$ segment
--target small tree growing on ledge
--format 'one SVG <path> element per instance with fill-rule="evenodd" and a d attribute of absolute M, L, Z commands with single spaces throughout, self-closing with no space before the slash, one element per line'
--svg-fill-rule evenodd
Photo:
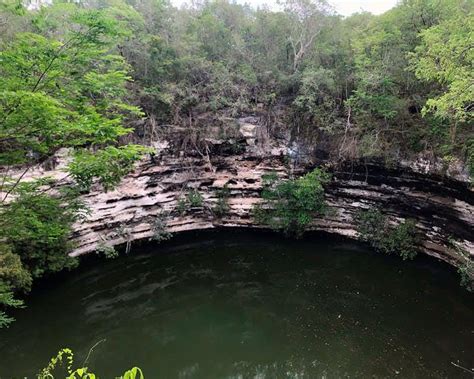
<path fill-rule="evenodd" d="M 313 217 L 324 215 L 327 211 L 327 206 L 324 196 L 324 184 L 328 183 L 331 177 L 324 169 L 316 168 L 311 172 L 297 179 L 283 180 L 279 180 L 275 172 L 262 177 L 264 187 L 261 194 L 263 201 L 255 206 L 254 211 L 257 222 L 267 225 L 276 230 L 282 230 L 285 234 L 299 237 L 303 234 Z"/>
<path fill-rule="evenodd" d="M 398 254 L 404 259 L 413 259 L 417 254 L 417 247 L 418 237 L 416 234 L 416 225 L 414 220 L 407 220 L 395 226 L 391 226 L 387 217 L 378 209 L 361 210 L 356 215 L 357 231 L 359 236 L 362 240 L 367 242 L 374 248 L 379 251 L 389 254 Z"/>
<path fill-rule="evenodd" d="M 460 276 L 460 285 L 466 288 L 469 292 L 474 292 L 474 261 L 471 260 L 469 252 L 460 245 L 458 241 L 451 237 L 448 240 L 448 246 L 456 253 L 463 263 L 458 267 L 458 272 Z"/>

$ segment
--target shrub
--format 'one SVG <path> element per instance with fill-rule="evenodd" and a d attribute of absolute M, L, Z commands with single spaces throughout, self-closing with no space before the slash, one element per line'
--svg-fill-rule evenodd
<path fill-rule="evenodd" d="M 191 190 L 190 190 L 187 195 L 187 199 L 189 206 L 189 207 L 193 208 L 202 207 L 203 205 L 203 198 L 199 191 L 195 189 Z"/>
<path fill-rule="evenodd" d="M 20 291 L 27 292 L 30 290 L 32 283 L 32 278 L 30 273 L 26 270 L 21 261 L 19 255 L 12 253 L 7 245 L 0 245 L 0 280 L 7 285 L 7 286 L 15 291 Z"/>
<path fill-rule="evenodd" d="M 269 174 L 262 177 L 264 187 L 261 194 L 262 202 L 256 205 L 254 210 L 256 219 L 260 223 L 265 224 L 276 230 L 281 230 L 286 234 L 298 237 L 303 234 L 307 226 L 315 216 L 320 216 L 325 214 L 328 208 L 324 197 L 325 191 L 323 185 L 329 182 L 330 178 L 330 174 L 321 169 L 317 168 L 311 172 L 297 179 L 283 180 L 279 180 L 275 173 Z"/>
<path fill-rule="evenodd" d="M 460 285 L 466 288 L 469 292 L 474 292 L 474 265 L 472 261 L 466 261 L 462 266 L 458 268 L 458 273 L 460 276 Z"/>
<path fill-rule="evenodd" d="M 21 261 L 35 279 L 46 274 L 76 267 L 77 260 L 68 256 L 68 253 L 72 247 L 69 237 L 73 223 L 83 215 L 84 205 L 72 195 L 63 194 L 60 198 L 45 194 L 41 189 L 42 181 L 32 183 L 23 183 L 18 186 L 15 199 L 7 205 L 0 208 L 0 238 L 10 247 L 12 252 L 20 256 Z"/>
<path fill-rule="evenodd" d="M 356 215 L 356 225 L 358 234 L 360 239 L 369 243 L 376 250 L 389 254 L 398 254 L 404 259 L 413 259 L 417 254 L 417 249 L 418 237 L 416 233 L 416 223 L 412 220 L 406 220 L 395 226 L 390 225 L 388 218 L 379 209 L 360 210 Z"/>
<path fill-rule="evenodd" d="M 469 252 L 460 246 L 457 241 L 453 238 L 448 238 L 448 246 L 452 248 L 463 262 L 460 266 L 457 271 L 460 276 L 460 285 L 466 288 L 469 292 L 474 292 L 474 262 L 471 260 Z"/>
<path fill-rule="evenodd" d="M 152 228 L 153 234 L 151 238 L 150 239 L 155 241 L 160 242 L 170 239 L 172 237 L 172 233 L 169 232 L 166 228 L 165 216 L 162 212 L 156 216 L 156 217 L 153 223 Z"/>
<path fill-rule="evenodd" d="M 187 204 L 186 198 L 181 197 L 177 200 L 177 204 L 176 209 L 180 215 L 180 216 L 184 216 L 184 215 L 186 212 L 188 207 Z"/>
<path fill-rule="evenodd" d="M 105 256 L 105 258 L 110 259 L 114 259 L 118 257 L 119 255 L 118 251 L 112 246 L 105 243 L 105 241 L 101 241 L 97 246 L 96 251 L 97 254 L 101 254 Z"/>
<path fill-rule="evenodd" d="M 225 184 L 223 188 L 216 191 L 217 199 L 215 206 L 213 208 L 213 213 L 218 217 L 222 217 L 226 215 L 229 211 L 230 208 L 228 202 L 230 192 L 227 184 Z"/>

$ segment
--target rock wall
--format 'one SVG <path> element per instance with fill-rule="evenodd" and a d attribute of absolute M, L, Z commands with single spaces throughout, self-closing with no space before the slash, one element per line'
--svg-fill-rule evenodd
<path fill-rule="evenodd" d="M 105 193 L 98 188 L 83 197 L 91 210 L 91 215 L 86 221 L 76 224 L 73 238 L 78 245 L 71 255 L 76 256 L 92 252 L 102 245 L 115 246 L 153 237 L 155 220 L 165 220 L 169 232 L 174 232 L 222 227 L 262 227 L 255 224 L 251 212 L 253 205 L 259 201 L 262 174 L 271 171 L 277 172 L 279 176 L 286 177 L 290 171 L 283 150 L 275 149 L 264 154 L 241 154 L 237 155 L 211 154 L 210 159 L 198 157 L 177 157 L 165 152 L 153 161 L 149 159 L 141 162 L 131 174 L 127 176 L 116 190 Z M 434 175 L 418 173 L 406 167 L 386 168 L 379 164 L 358 162 L 332 168 L 334 179 L 327 189 L 327 200 L 334 210 L 329 217 L 313 220 L 312 229 L 356 238 L 353 216 L 358 209 L 379 206 L 396 222 L 408 217 L 415 219 L 421 235 L 424 236 L 420 249 L 426 253 L 457 266 L 461 264 L 462 258 L 448 243 L 450 238 L 457 239 L 459 247 L 470 253 L 470 258 L 474 259 L 474 195 L 466 183 Z M 203 206 L 179 212 L 178 201 L 191 189 L 199 190 L 203 198 Z M 217 191 L 225 185 L 231 190 L 228 200 L 229 212 L 221 218 L 214 215 L 213 209 L 218 199 Z M 296 170 L 300 172 L 311 169 L 311 164 Z"/>

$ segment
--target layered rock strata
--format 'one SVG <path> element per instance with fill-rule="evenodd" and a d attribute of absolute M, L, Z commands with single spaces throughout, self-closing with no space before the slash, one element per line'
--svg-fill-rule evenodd
<path fill-rule="evenodd" d="M 76 256 L 92 252 L 102 245 L 115 246 L 151 238 L 160 231 L 156 226 L 164 223 L 171 233 L 220 227 L 259 227 L 252 216 L 252 208 L 259 200 L 263 174 L 274 170 L 281 178 L 311 170 L 311 165 L 294 170 L 288 168 L 287 159 L 280 150 L 266 155 L 216 155 L 208 159 L 197 157 L 178 157 L 164 152 L 158 159 L 143 160 L 122 182 L 114 191 L 104 192 L 98 188 L 83 197 L 92 212 L 86 221 L 76 224 L 73 237 L 77 248 L 70 254 Z M 456 266 L 465 263 L 459 253 L 460 248 L 474 259 L 474 194 L 464 182 L 432 174 L 422 174 L 405 167 L 386 168 L 382 164 L 357 162 L 330 168 L 333 173 L 333 179 L 327 190 L 327 201 L 333 210 L 328 217 L 314 220 L 310 229 L 356 238 L 354 215 L 358 210 L 373 207 L 381 208 L 395 223 L 407 218 L 415 218 L 421 237 L 420 250 Z M 220 191 L 225 185 L 229 189 L 227 214 L 216 216 L 215 207 L 219 200 Z M 202 205 L 192 208 L 183 206 L 183 199 L 190 190 L 197 190 L 202 196 Z M 457 241 L 458 249 L 452 248 L 452 240 Z"/>

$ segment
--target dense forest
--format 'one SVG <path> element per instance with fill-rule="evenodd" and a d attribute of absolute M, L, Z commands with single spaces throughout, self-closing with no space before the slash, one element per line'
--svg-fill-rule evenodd
<path fill-rule="evenodd" d="M 182 149 L 200 149 L 216 127 L 247 115 L 259 115 L 272 139 L 285 135 L 310 147 L 323 146 L 335 161 L 377 156 L 391 162 L 422 154 L 445 162 L 460 161 L 474 172 L 474 23 L 473 2 L 466 0 L 403 0 L 393 9 L 379 16 L 365 12 L 342 18 L 323 0 L 288 0 L 281 3 L 278 10 L 256 9 L 224 0 L 206 1 L 177 9 L 165 0 L 82 0 L 78 1 L 57 1 L 38 8 L 18 1 L 2 1 L 0 11 L 0 190 L 2 198 L 0 229 L 0 305 L 20 308 L 23 304 L 16 296 L 30 291 L 33 280 L 77 265 L 77 260 L 68 257 L 70 226 L 88 213 L 78 197 L 96 181 L 106 190 L 114 187 L 156 139 L 172 135 Z M 54 164 L 54 155 L 63 148 L 69 148 L 73 155 L 67 169 L 75 184 L 57 190 L 52 179 L 25 181 L 29 169 L 39 164 Z M 13 320 L 0 310 L 0 326 L 8 325 Z"/>

